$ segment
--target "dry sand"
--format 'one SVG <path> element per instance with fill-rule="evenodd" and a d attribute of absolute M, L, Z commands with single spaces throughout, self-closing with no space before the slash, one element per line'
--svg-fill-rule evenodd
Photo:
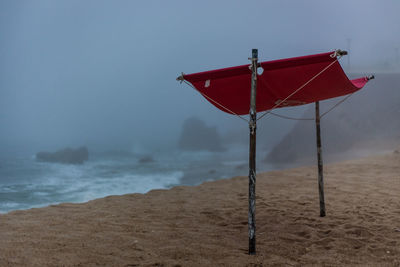
<path fill-rule="evenodd" d="M 315 166 L 258 174 L 257 179 L 257 256 L 247 256 L 247 177 L 239 177 L 207 183 L 194 187 L 176 187 L 170 190 L 155 190 L 148 193 L 109 197 L 80 204 L 63 204 L 44 208 L 13 212 L 0 216 L 0 266 L 217 266 L 303 266 L 307 265 L 346 266 L 400 266 L 400 154 L 389 154 L 328 165 L 325 169 L 325 188 L 327 217 L 319 218 L 317 182 Z"/>

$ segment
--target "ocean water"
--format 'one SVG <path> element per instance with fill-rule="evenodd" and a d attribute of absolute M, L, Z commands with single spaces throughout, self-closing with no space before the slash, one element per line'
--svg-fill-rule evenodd
<path fill-rule="evenodd" d="M 55 163 L 39 162 L 32 156 L 13 158 L 0 158 L 0 213 L 6 213 L 10 211 L 51 205 L 66 202 L 79 203 L 111 195 L 121 195 L 131 193 L 145 193 L 153 189 L 166 189 L 178 185 L 196 185 L 206 181 L 227 178 L 240 175 L 247 175 L 247 148 L 242 148 L 220 153 L 202 152 L 183 152 L 177 151 L 165 153 L 158 153 L 150 155 L 153 161 L 147 162 L 141 162 L 142 155 L 117 156 L 113 155 L 90 155 L 89 161 L 81 165 L 72 165 Z M 269 168 L 264 166 L 263 171 Z"/>

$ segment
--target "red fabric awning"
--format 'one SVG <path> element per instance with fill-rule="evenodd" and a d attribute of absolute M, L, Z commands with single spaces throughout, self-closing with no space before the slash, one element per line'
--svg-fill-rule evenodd
<path fill-rule="evenodd" d="M 345 95 L 352 93 L 362 88 L 368 81 L 367 77 L 351 80 L 348 79 L 337 60 L 337 54 L 334 52 L 320 54 L 258 63 L 264 69 L 262 74 L 258 75 L 257 84 L 257 99 L 256 106 L 257 112 L 268 110 L 274 108 L 300 105 Z M 240 115 L 248 114 L 250 109 L 251 70 L 248 65 L 239 66 L 209 71 L 198 73 L 183 75 L 183 79 L 189 82 L 211 103 L 223 111 Z M 290 95 L 300 88 L 302 88 L 292 96 Z M 282 103 L 289 95 L 290 97 Z"/>

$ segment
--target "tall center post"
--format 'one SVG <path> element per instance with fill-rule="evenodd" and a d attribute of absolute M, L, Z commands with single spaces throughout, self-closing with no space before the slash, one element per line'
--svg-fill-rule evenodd
<path fill-rule="evenodd" d="M 255 193 L 256 175 L 256 124 L 257 120 L 256 105 L 257 74 L 258 56 L 258 49 L 252 49 L 251 68 L 252 73 L 251 84 L 250 107 L 250 119 L 249 124 L 250 134 L 249 157 L 249 202 L 248 221 L 249 243 L 249 254 L 252 255 L 256 253 L 256 240 L 255 211 L 256 197 Z"/>

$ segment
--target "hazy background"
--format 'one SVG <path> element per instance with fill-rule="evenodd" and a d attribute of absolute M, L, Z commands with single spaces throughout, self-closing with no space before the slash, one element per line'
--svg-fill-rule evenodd
<path fill-rule="evenodd" d="M 364 1 L 118 1 L 56 1 L 50 0 L 12 1 L 0 0 L 0 153 L 17 155 L 57 149 L 67 146 L 87 145 L 90 150 L 125 149 L 134 150 L 164 150 L 176 147 L 183 122 L 187 117 L 196 116 L 213 126 L 224 136 L 240 128 L 246 131 L 248 126 L 236 118 L 218 110 L 187 85 L 178 83 L 175 79 L 181 72 L 190 73 L 247 63 L 252 48 L 258 48 L 261 61 L 330 51 L 337 48 L 349 50 L 351 57 L 341 59 L 341 63 L 347 71 L 369 73 L 389 72 L 399 70 L 400 24 L 400 1 Z M 292 126 L 293 122 L 270 118 L 260 122 L 258 140 L 276 144 Z M 298 108 L 290 114 L 302 114 L 304 108 Z"/>

